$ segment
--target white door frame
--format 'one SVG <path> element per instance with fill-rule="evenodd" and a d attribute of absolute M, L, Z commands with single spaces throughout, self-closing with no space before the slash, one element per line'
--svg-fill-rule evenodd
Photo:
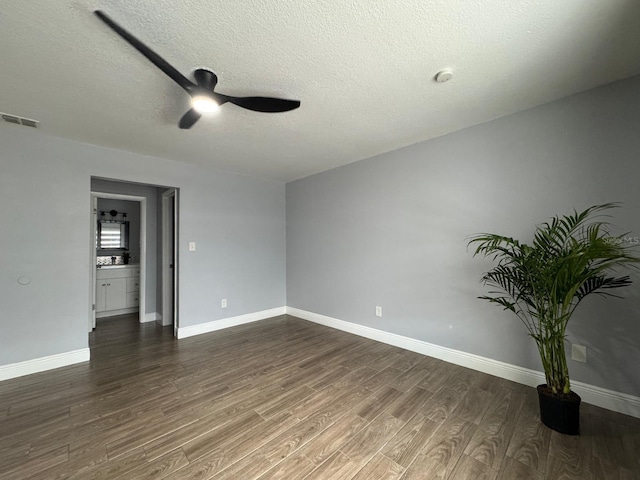
<path fill-rule="evenodd" d="M 178 244 L 178 240 L 179 210 L 178 206 L 179 192 L 177 188 L 170 188 L 162 192 L 162 326 L 173 325 L 174 336 L 177 336 L 179 319 L 178 316 Z M 171 243 L 171 234 L 173 230 L 173 251 L 169 248 Z M 174 205 L 172 217 L 170 208 L 172 199 Z M 173 268 L 169 267 L 173 263 Z M 174 282 L 169 282 L 171 278 Z M 171 315 L 166 315 L 168 311 Z M 169 302 L 172 298 L 173 302 Z"/>
<path fill-rule="evenodd" d="M 88 331 L 90 332 L 95 328 L 96 322 L 96 274 L 97 252 L 97 201 L 98 197 L 92 193 L 91 196 L 91 214 L 90 216 L 92 219 L 90 227 L 90 240 L 91 244 L 90 253 L 90 280 L 91 278 L 89 297 L 89 318 Z"/>
<path fill-rule="evenodd" d="M 147 210 L 147 198 L 143 196 L 139 196 L 91 191 L 91 214 L 92 222 L 91 257 L 90 267 L 92 271 L 91 275 L 92 281 L 91 287 L 92 291 L 90 297 L 91 299 L 89 321 L 90 332 L 95 326 L 95 319 L 96 265 L 96 238 L 97 218 L 94 222 L 94 205 L 97 210 L 97 199 L 99 198 L 124 200 L 140 202 L 140 281 L 139 304 L 139 322 L 144 324 L 145 318 L 146 296 L 146 246 L 147 230 L 146 226 Z"/>

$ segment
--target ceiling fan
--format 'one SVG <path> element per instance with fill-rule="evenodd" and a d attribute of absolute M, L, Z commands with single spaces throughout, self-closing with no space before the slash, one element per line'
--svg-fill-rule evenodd
<path fill-rule="evenodd" d="M 179 124 L 180 129 L 189 129 L 200 119 L 203 113 L 216 112 L 221 105 L 228 102 L 252 111 L 273 113 L 289 111 L 300 107 L 300 101 L 279 98 L 254 96 L 250 97 L 236 97 L 214 92 L 218 77 L 212 71 L 204 69 L 195 69 L 194 74 L 196 83 L 191 81 L 141 41 L 118 24 L 102 11 L 97 10 L 93 12 L 106 24 L 185 90 L 192 98 L 191 102 L 192 108 L 181 117 Z"/>

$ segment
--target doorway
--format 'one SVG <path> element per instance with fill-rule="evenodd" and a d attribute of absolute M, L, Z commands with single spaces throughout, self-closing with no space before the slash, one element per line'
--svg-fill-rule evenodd
<path fill-rule="evenodd" d="M 147 215 L 147 201 L 146 197 L 132 195 L 97 192 L 91 192 L 92 216 L 91 280 L 90 290 L 91 296 L 89 322 L 89 332 L 96 328 L 96 317 L 130 313 L 137 309 L 140 324 L 145 322 L 146 291 L 147 237 L 146 219 Z M 127 231 L 127 235 L 137 240 L 128 245 L 128 237 L 123 247 L 111 250 L 101 250 L 101 254 L 108 251 L 108 255 L 98 255 L 98 248 L 103 246 L 100 241 L 99 227 L 105 215 L 113 220 L 106 220 L 107 224 L 116 224 L 126 221 L 127 215 L 131 216 L 131 212 L 110 209 L 108 215 L 99 205 L 100 200 L 111 200 L 123 202 L 134 202 L 138 204 L 138 226 L 131 232 Z M 122 258 L 129 253 L 129 246 L 136 253 L 132 263 Z M 110 257 L 111 261 L 104 262 L 101 257 Z"/>
<path fill-rule="evenodd" d="M 131 264 L 139 264 L 139 300 L 138 309 L 136 313 L 139 323 L 155 322 L 159 326 L 172 326 L 173 334 L 177 333 L 179 323 L 178 312 L 178 241 L 179 189 L 170 187 L 134 183 L 104 178 L 91 177 L 91 206 L 92 210 L 91 233 L 92 244 L 91 253 L 91 282 L 89 308 L 89 332 L 96 327 L 96 313 L 97 299 L 100 285 L 96 285 L 97 260 L 97 227 L 100 210 L 96 203 L 98 198 L 116 199 L 140 202 L 140 251 L 138 259 L 131 257 Z M 131 310 L 121 312 L 132 315 Z"/>

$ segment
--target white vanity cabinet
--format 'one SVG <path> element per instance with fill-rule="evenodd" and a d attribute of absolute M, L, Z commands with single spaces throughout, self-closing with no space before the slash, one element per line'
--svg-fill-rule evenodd
<path fill-rule="evenodd" d="M 135 307 L 136 309 L 139 305 L 139 293 L 140 289 L 139 282 L 139 275 L 126 278 L 126 307 L 131 308 Z"/>
<path fill-rule="evenodd" d="M 118 265 L 116 266 L 105 266 L 97 269 L 96 276 L 96 318 L 99 318 L 122 314 L 131 313 L 138 311 L 139 301 L 139 293 L 140 289 L 139 282 L 140 269 L 139 265 Z"/>

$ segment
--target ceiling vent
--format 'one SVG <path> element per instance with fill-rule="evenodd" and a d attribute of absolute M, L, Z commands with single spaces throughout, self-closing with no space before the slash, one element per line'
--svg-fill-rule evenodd
<path fill-rule="evenodd" d="M 38 127 L 39 121 L 25 118 L 0 112 L 0 115 L 5 122 L 31 127 L 34 128 Z"/>

